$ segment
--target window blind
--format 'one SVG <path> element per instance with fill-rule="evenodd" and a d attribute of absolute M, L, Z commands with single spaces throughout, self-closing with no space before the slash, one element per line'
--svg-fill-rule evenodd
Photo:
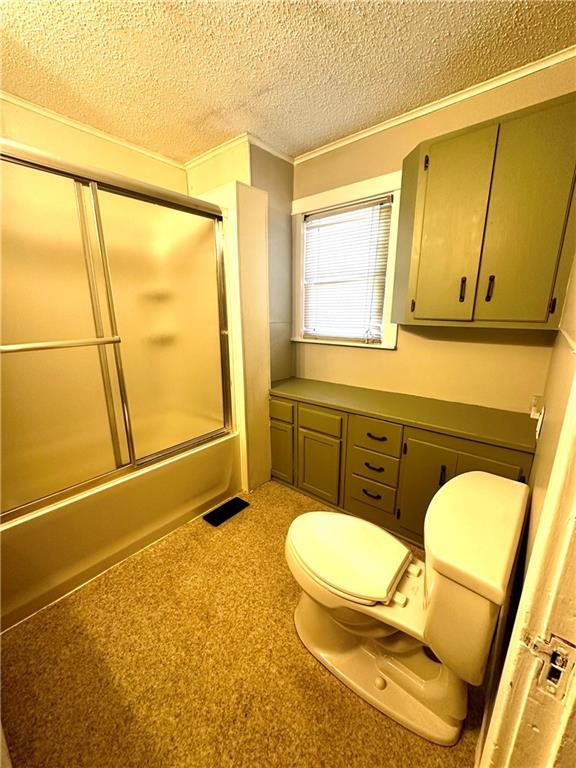
<path fill-rule="evenodd" d="M 382 321 L 391 221 L 392 195 L 378 200 L 307 215 L 304 220 L 303 338 L 336 339 L 368 343 L 380 343 L 382 339 Z"/>

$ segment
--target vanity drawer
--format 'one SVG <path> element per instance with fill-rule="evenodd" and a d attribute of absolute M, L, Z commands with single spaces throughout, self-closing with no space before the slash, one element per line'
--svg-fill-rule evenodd
<path fill-rule="evenodd" d="M 347 482 L 346 495 L 353 500 L 357 500 L 388 513 L 393 514 L 395 507 L 396 490 L 376 482 L 351 474 L 348 478 Z"/>
<path fill-rule="evenodd" d="M 340 413 L 326 409 L 313 406 L 304 406 L 300 405 L 298 411 L 299 427 L 335 437 L 340 438 L 342 434 L 342 427 L 343 417 Z"/>
<path fill-rule="evenodd" d="M 378 419 L 354 415 L 350 417 L 348 446 L 356 446 L 390 456 L 399 457 L 401 452 L 403 427 L 399 425 Z"/>
<path fill-rule="evenodd" d="M 290 402 L 276 399 L 270 399 L 270 418 L 286 422 L 292 424 L 294 420 L 294 404 Z"/>
<path fill-rule="evenodd" d="M 370 450 L 356 446 L 352 446 L 349 450 L 348 457 L 348 472 L 390 486 L 397 486 L 399 470 L 399 460 Z"/>

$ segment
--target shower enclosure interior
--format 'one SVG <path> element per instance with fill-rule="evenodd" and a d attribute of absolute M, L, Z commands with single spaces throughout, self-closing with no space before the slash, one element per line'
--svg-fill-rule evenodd
<path fill-rule="evenodd" d="M 230 392 L 220 212 L 181 196 L 142 194 L 102 180 L 5 156 L 2 165 L 2 514 L 11 517 L 153 461 L 225 434 L 230 430 Z"/>

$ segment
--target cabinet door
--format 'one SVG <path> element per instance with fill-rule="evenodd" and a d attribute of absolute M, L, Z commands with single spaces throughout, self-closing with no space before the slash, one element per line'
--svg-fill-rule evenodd
<path fill-rule="evenodd" d="M 291 424 L 272 420 L 270 423 L 271 445 L 271 475 L 288 483 L 293 484 L 293 428 Z"/>
<path fill-rule="evenodd" d="M 420 437 L 416 433 L 412 435 L 407 434 L 405 442 L 406 452 L 401 461 L 399 496 L 397 508 L 397 517 L 400 530 L 410 537 L 422 539 L 426 511 L 433 496 L 444 483 L 456 475 L 457 467 L 458 453 Z"/>
<path fill-rule="evenodd" d="M 481 265 L 475 314 L 476 320 L 546 322 L 550 305 L 576 161 L 576 101 L 572 101 L 504 122 L 500 129 Z"/>
<path fill-rule="evenodd" d="M 341 440 L 299 428 L 298 433 L 298 487 L 332 504 L 337 505 L 339 500 L 340 456 Z"/>
<path fill-rule="evenodd" d="M 518 465 L 510 464 L 480 456 L 463 453 L 458 456 L 457 474 L 461 474 L 472 471 L 481 471 L 490 473 L 514 480 L 520 480 L 522 476 L 522 468 Z"/>
<path fill-rule="evenodd" d="M 426 172 L 427 181 L 419 260 L 414 317 L 421 319 L 472 320 L 476 286 L 498 127 L 493 124 L 432 143 L 429 150 L 429 166 Z"/>

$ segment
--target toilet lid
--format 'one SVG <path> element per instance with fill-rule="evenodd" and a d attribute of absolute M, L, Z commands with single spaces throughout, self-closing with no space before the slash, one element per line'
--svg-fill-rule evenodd
<path fill-rule="evenodd" d="M 313 575 L 328 586 L 348 595 L 372 602 L 388 603 L 393 597 L 397 584 L 411 559 L 411 551 L 393 536 L 377 526 L 364 520 L 335 512 L 318 511 L 303 514 L 293 521 L 288 532 L 289 542 L 300 559 Z"/>

